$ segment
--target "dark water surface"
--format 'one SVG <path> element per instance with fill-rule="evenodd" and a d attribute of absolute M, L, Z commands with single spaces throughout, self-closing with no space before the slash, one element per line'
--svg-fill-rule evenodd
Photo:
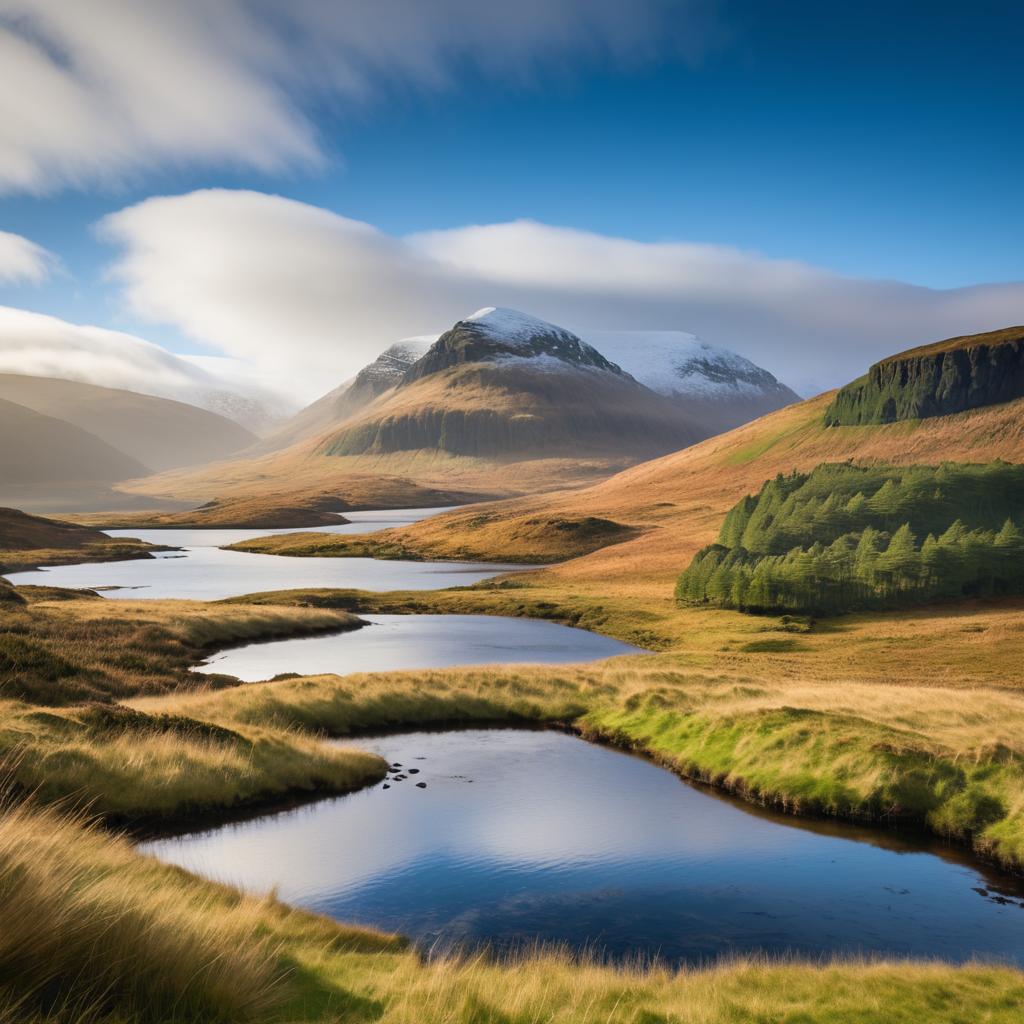
<path fill-rule="evenodd" d="M 282 898 L 344 920 L 405 932 L 424 947 L 487 943 L 502 948 L 541 941 L 592 949 L 616 958 L 637 956 L 692 962 L 734 953 L 800 954 L 869 953 L 961 960 L 976 956 L 1024 963 L 1024 892 L 1016 882 L 939 845 L 893 833 L 828 823 L 801 822 L 754 810 L 690 786 L 649 762 L 551 731 L 473 730 L 443 733 L 411 733 L 358 741 L 414 775 L 358 793 L 189 836 L 152 842 L 143 847 L 166 861 L 261 892 L 277 885 Z"/>
<path fill-rule="evenodd" d="M 451 667 L 459 665 L 568 663 L 591 661 L 624 654 L 644 653 L 641 649 L 595 633 L 540 620 L 485 615 L 361 615 L 371 625 L 346 633 L 249 644 L 215 654 L 195 671 L 230 674 L 245 681 L 265 680 L 285 671 L 304 674 L 372 672 Z"/>

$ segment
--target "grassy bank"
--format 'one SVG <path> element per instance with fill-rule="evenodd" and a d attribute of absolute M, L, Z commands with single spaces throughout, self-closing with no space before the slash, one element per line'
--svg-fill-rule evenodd
<path fill-rule="evenodd" d="M 201 818 L 217 810 L 264 804 L 307 793 L 345 791 L 382 777 L 385 766 L 379 758 L 333 750 L 305 732 L 261 726 L 220 729 L 184 716 L 134 714 L 115 702 L 142 694 L 236 685 L 228 677 L 198 677 L 187 670 L 213 647 L 284 636 L 298 636 L 357 628 L 362 620 L 340 610 L 263 606 L 217 606 L 171 601 L 114 602 L 66 591 L 21 587 L 24 604 L 5 605 L 0 645 L 0 752 L 20 790 L 45 801 L 72 800 L 115 822 L 156 823 Z"/>
<path fill-rule="evenodd" d="M 1014 1022 L 1024 997 L 1024 976 L 1010 968 L 889 962 L 781 963 L 740 960 L 701 970 L 615 969 L 577 962 L 557 953 L 540 953 L 501 963 L 482 957 L 425 964 L 397 937 L 345 926 L 284 906 L 271 896 L 244 895 L 139 855 L 125 842 L 48 811 L 18 807 L 0 813 L 0 1021 L 144 1024 L 178 1021 L 376 1021 L 385 1024 L 742 1024 L 752 1021 L 879 1024 L 959 1024 L 964 1021 Z"/>

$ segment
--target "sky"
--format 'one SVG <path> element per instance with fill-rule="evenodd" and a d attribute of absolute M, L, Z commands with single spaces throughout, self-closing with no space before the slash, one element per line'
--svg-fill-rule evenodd
<path fill-rule="evenodd" d="M 117 347 L 119 381 L 139 351 L 138 379 L 155 372 L 146 340 L 192 360 L 191 366 L 305 401 L 338 384 L 399 336 L 439 331 L 482 305 L 511 305 L 575 328 L 689 330 L 751 358 L 805 395 L 841 384 L 890 352 L 942 337 L 1024 322 L 1024 203 L 1021 196 L 1024 8 L 1011 2 L 850 4 L 732 0 L 520 0 L 514 5 L 458 0 L 295 0 L 286 7 L 267 0 L 0 0 L 0 306 L 0 370 L 54 366 L 67 359 L 102 383 Z M 103 346 L 82 325 L 120 332 Z"/>

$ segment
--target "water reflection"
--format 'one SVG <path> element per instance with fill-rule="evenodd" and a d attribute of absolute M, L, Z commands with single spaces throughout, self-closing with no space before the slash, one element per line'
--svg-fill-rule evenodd
<path fill-rule="evenodd" d="M 343 919 L 402 931 L 425 943 L 488 943 L 501 947 L 542 940 L 604 950 L 614 957 L 642 955 L 692 962 L 733 952 L 821 953 L 864 952 L 963 959 L 976 955 L 1024 960 L 1024 895 L 1015 882 L 904 836 L 833 826 L 808 827 L 701 792 L 645 761 L 551 732 L 473 730 L 454 733 L 415 733 L 360 741 L 359 746 L 381 752 L 405 778 L 364 792 L 196 835 L 152 843 L 148 848 L 174 863 L 261 891 L 276 885 L 284 898 Z"/>
<path fill-rule="evenodd" d="M 590 661 L 623 654 L 643 653 L 641 649 L 588 631 L 539 620 L 492 616 L 452 615 L 364 615 L 370 625 L 354 632 L 253 644 L 227 650 L 210 657 L 197 671 L 229 674 L 246 681 L 264 680 L 287 671 L 305 675 L 437 668 L 464 665 L 532 663 L 566 663 Z"/>

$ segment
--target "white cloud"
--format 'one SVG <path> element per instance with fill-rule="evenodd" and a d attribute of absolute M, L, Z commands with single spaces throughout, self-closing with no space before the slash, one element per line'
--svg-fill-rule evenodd
<path fill-rule="evenodd" d="M 240 381 L 196 365 L 136 336 L 97 327 L 73 324 L 48 315 L 0 306 L 0 372 L 73 380 L 187 402 L 235 417 L 257 428 L 267 413 L 281 407 L 282 399 L 246 380 Z"/>
<path fill-rule="evenodd" d="M 530 0 L 505 4 L 463 0 L 294 0 L 145 0 L 0 0 L 0 60 L 5 86 L 0 92 L 0 188 L 42 191 L 59 186 L 120 177 L 147 167 L 187 163 L 226 164 L 272 171 L 322 162 L 325 150 L 311 114 L 320 103 L 360 104 L 379 90 L 404 86 L 439 89 L 452 86 L 452 67 L 469 65 L 484 75 L 523 78 L 547 63 L 561 68 L 569 58 L 643 59 L 670 48 L 694 54 L 709 35 L 703 0 Z"/>
<path fill-rule="evenodd" d="M 348 377 L 398 337 L 442 330 L 481 305 L 511 306 L 576 329 L 693 331 L 711 343 L 739 351 L 805 395 L 847 381 L 884 355 L 931 340 L 1024 322 L 1024 283 L 936 290 L 895 282 L 848 278 L 812 266 L 721 246 L 676 242 L 646 243 L 529 222 L 478 226 L 393 238 L 368 225 L 316 207 L 261 193 L 216 190 L 151 199 L 106 218 L 101 231 L 124 248 L 114 271 L 137 315 L 176 325 L 196 339 L 233 358 L 249 362 L 297 394 L 310 399 Z"/>
<path fill-rule="evenodd" d="M 35 284 L 40 283 L 48 277 L 55 262 L 54 257 L 47 250 L 22 236 L 0 230 L 0 283 L 26 282 Z"/>

